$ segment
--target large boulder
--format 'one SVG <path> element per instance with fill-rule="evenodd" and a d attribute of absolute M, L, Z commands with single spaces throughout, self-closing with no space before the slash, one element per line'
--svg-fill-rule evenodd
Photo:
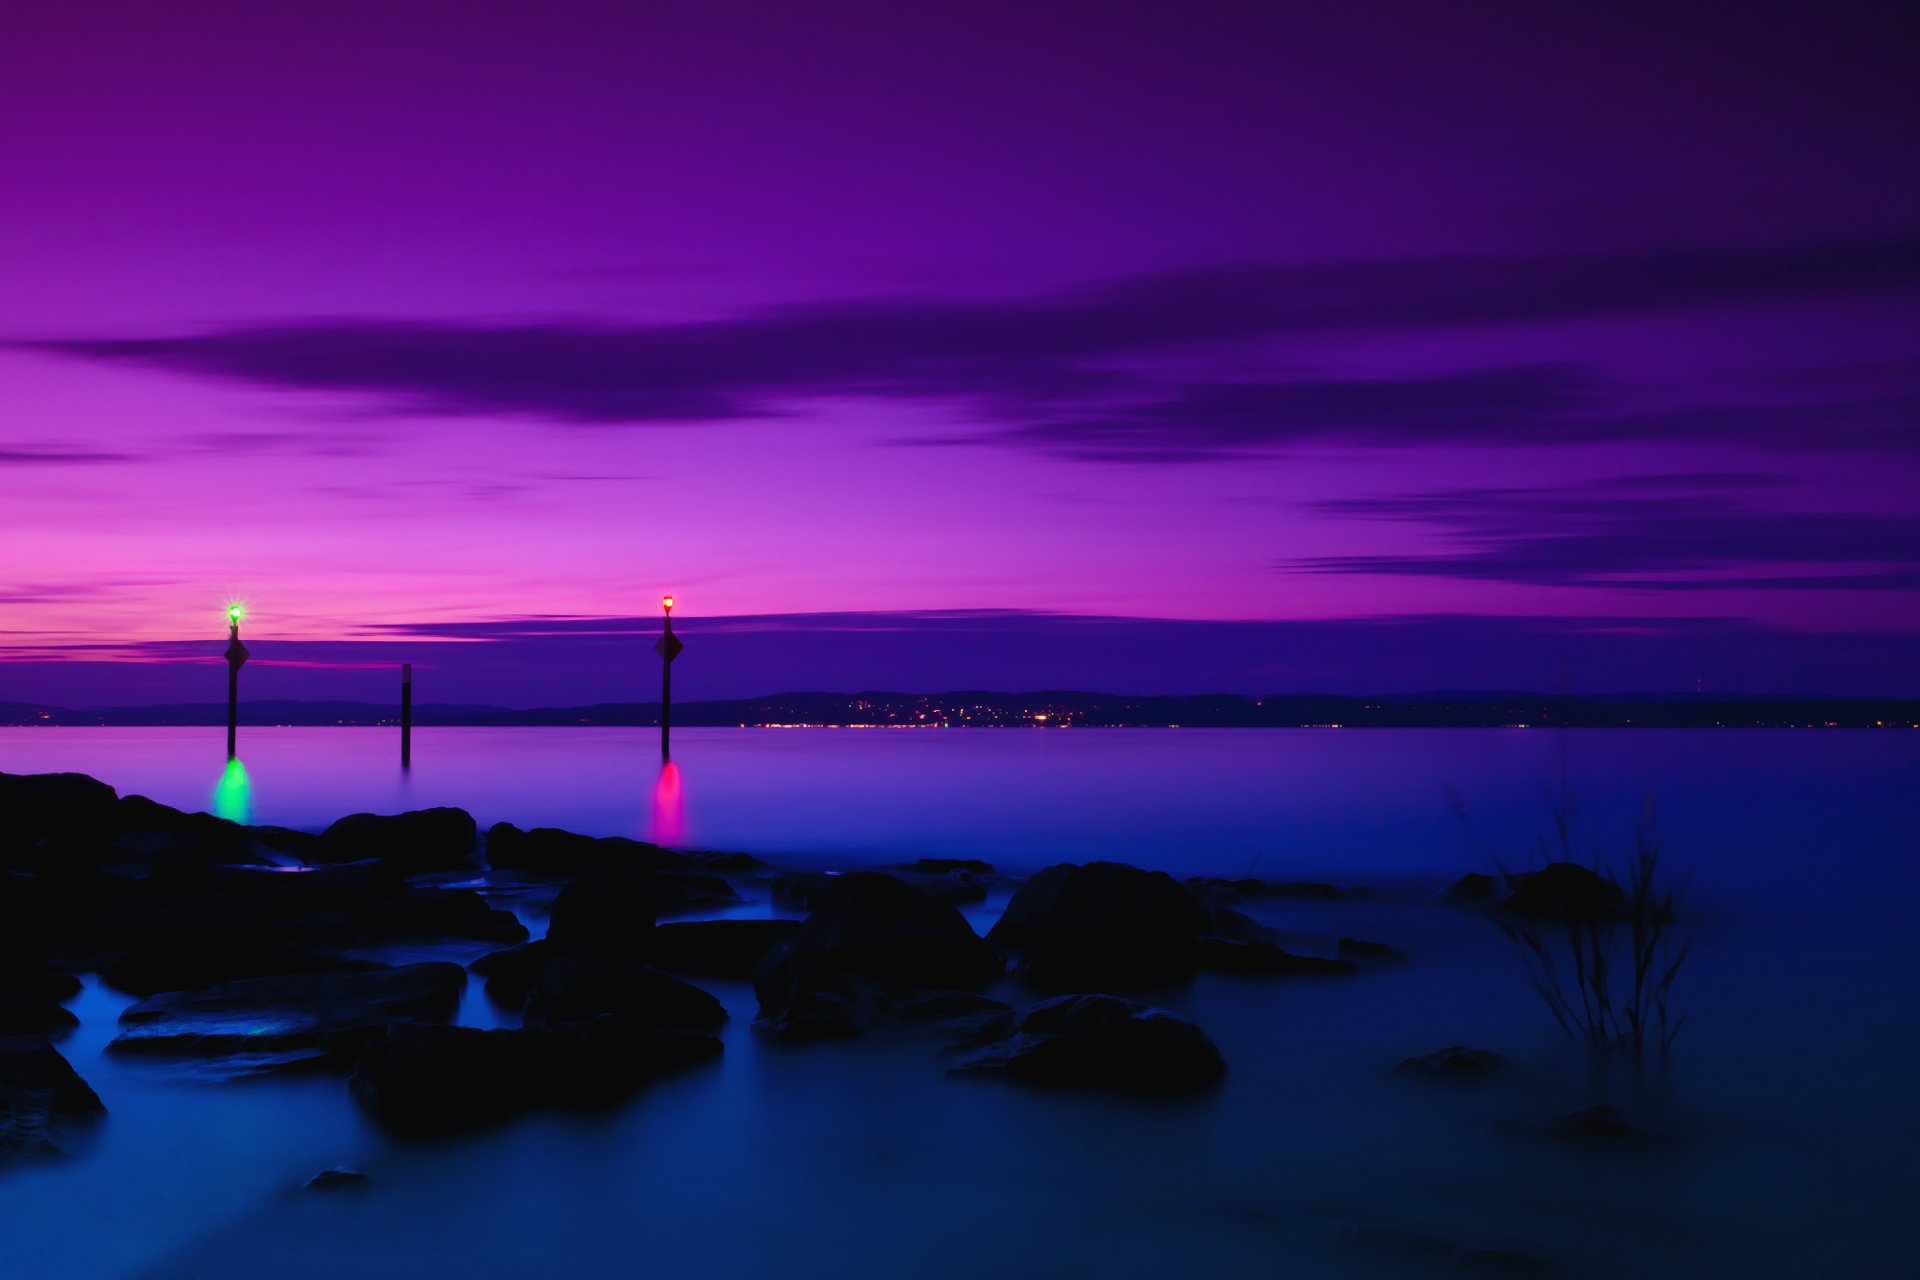
<path fill-rule="evenodd" d="M 381 859 L 409 873 L 464 869 L 476 865 L 477 826 L 471 815 L 458 808 L 440 807 L 392 815 L 354 814 L 336 821 L 324 831 L 314 853 L 315 860 L 333 862 Z"/>
<path fill-rule="evenodd" d="M 814 908 L 797 931 L 768 950 L 752 977 L 761 1008 L 758 1028 L 786 1039 L 811 1039 L 851 1035 L 897 1012 L 900 1005 L 928 990 L 978 990 L 998 977 L 1002 968 L 993 950 L 976 934 L 952 904 L 933 897 L 895 877 L 877 872 L 857 872 L 835 877 L 813 896 Z"/>
<path fill-rule="evenodd" d="M 989 1020 L 973 1039 L 980 1051 L 951 1069 L 954 1074 L 1001 1077 L 1041 1085 L 1108 1088 L 1150 1092 L 1176 1092 L 1206 1088 L 1221 1079 L 1226 1067 L 1216 1047 L 1199 1027 L 1165 1011 L 1110 995 L 1061 995 Z"/>
<path fill-rule="evenodd" d="M 490 828 L 487 834 L 487 861 L 496 870 L 510 869 L 539 875 L 570 876 L 601 866 L 655 866 L 680 865 L 685 860 L 653 844 L 622 837 L 593 837 L 554 828 L 523 829 L 505 821 Z"/>
<path fill-rule="evenodd" d="M 645 953 L 651 961 L 669 972 L 721 979 L 747 979 L 774 945 L 792 936 L 801 926 L 800 921 L 739 919 L 677 922 L 656 925 L 646 936 Z"/>
<path fill-rule="evenodd" d="M 709 993 L 637 962 L 599 957 L 561 955 L 550 958 L 531 987 L 525 1007 L 524 1026 L 533 1029 L 554 1029 L 611 1014 L 653 1029 L 716 1032 L 727 1019 L 724 1007 Z"/>
<path fill-rule="evenodd" d="M 657 914 L 731 904 L 739 899 L 729 884 L 715 877 L 633 866 L 603 866 L 582 874 L 561 891 L 552 905 L 548 937 L 558 949 L 630 956 L 641 956 Z"/>
<path fill-rule="evenodd" d="M 72 773 L 20 775 L 0 773 L 0 866 L 24 870 L 41 870 L 64 859 L 98 860 L 121 830 L 119 804 L 114 788 L 84 775 Z"/>
<path fill-rule="evenodd" d="M 308 1062 L 348 1065 L 361 1045 L 395 1021 L 444 1022 L 456 1011 L 465 987 L 465 971 L 456 964 L 433 962 L 363 972 L 287 975 L 235 981 L 203 990 L 170 992 L 137 1002 L 120 1015 L 124 1030 L 107 1047 L 115 1053 L 210 1058 L 242 1056 L 268 1069 Z"/>
<path fill-rule="evenodd" d="M 1588 868 L 1572 862 L 1555 862 L 1525 876 L 1499 904 L 1502 910 L 1533 919 L 1591 922 L 1621 919 L 1627 914 L 1627 897 L 1617 885 Z"/>
<path fill-rule="evenodd" d="M 654 1030 L 622 1018 L 609 1016 L 555 1030 L 481 1030 L 463 1027 L 396 1024 L 364 1048 L 349 1085 L 354 1098 L 385 1126 L 405 1132 L 443 1133 L 484 1126 L 531 1108 L 589 1106 L 618 1099 L 658 1076 L 714 1057 L 722 1047 L 717 1037 L 698 1033 Z"/>
<path fill-rule="evenodd" d="M 1105 988 L 1177 980 L 1191 975 L 1196 965 L 1198 940 L 1212 930 L 1208 912 L 1171 876 L 1116 863 L 1099 862 L 1082 865 L 1061 864 L 1043 870 L 1020 887 L 987 938 L 1021 975 L 1043 989 Z"/>
<path fill-rule="evenodd" d="M 471 962 L 467 968 L 485 979 L 485 994 L 496 1003 L 515 1010 L 523 1009 L 532 990 L 550 960 L 561 954 L 548 939 L 540 939 L 484 955 Z"/>
<path fill-rule="evenodd" d="M 59 1154 L 67 1131 L 95 1120 L 106 1111 L 96 1094 L 44 1038 L 24 1035 L 0 1037 L 0 1161 Z"/>

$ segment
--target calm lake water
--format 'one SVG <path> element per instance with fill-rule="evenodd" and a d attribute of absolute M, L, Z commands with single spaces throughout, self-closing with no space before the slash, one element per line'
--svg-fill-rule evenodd
<path fill-rule="evenodd" d="M 100 1054 L 125 999 L 90 982 L 63 1050 L 111 1110 L 89 1148 L 69 1161 L 0 1174 L 0 1275 L 25 1277 L 588 1276 L 1422 1276 L 1455 1273 L 1377 1243 L 1380 1229 L 1529 1253 L 1573 1275 L 1915 1275 L 1907 1232 L 1920 1108 L 1908 1078 L 1919 1046 L 1910 917 L 1920 884 L 1920 733 L 1413 731 L 682 731 L 664 776 L 648 730 L 423 729 L 404 776 L 391 729 L 247 730 L 241 770 L 225 768 L 219 729 L 50 729 L 0 732 L 0 771 L 84 770 L 128 792 L 255 822 L 316 828 L 347 812 L 458 803 L 479 817 L 757 853 L 779 863 L 847 866 L 934 854 L 984 857 L 1012 871 L 1101 855 L 1176 872 L 1332 879 L 1389 891 L 1336 904 L 1268 903 L 1254 912 L 1311 951 L 1346 933 L 1401 945 L 1412 964 L 1348 980 L 1272 982 L 1207 977 L 1154 998 L 1205 1026 L 1231 1065 L 1226 1085 L 1206 1098 L 1156 1105 L 954 1082 L 920 1039 L 785 1049 L 756 1041 L 747 984 L 707 983 L 732 1011 L 723 1060 L 595 1116 L 539 1116 L 453 1143 L 396 1143 L 369 1127 L 333 1077 L 212 1086 Z M 1623 854 L 1649 796 L 1672 864 L 1688 878 L 1696 951 L 1676 998 L 1689 1020 L 1670 1068 L 1638 1091 L 1574 1062 L 1491 926 L 1424 895 L 1496 853 L 1524 864 L 1564 773 L 1578 801 L 1583 844 Z M 1603 1096 L 1633 1107 L 1669 1139 L 1634 1156 L 1568 1151 L 1502 1130 L 1501 1121 L 1539 1121 Z M 1483 1044 L 1520 1063 L 1511 1083 L 1467 1092 L 1415 1088 L 1389 1075 L 1399 1058 L 1454 1043 Z M 360 1196 L 304 1196 L 300 1183 L 335 1163 L 363 1168 L 376 1182 Z M 485 1025 L 501 1017 L 476 996 L 461 1018 Z M 983 931 L 1004 902 L 969 912 Z"/>

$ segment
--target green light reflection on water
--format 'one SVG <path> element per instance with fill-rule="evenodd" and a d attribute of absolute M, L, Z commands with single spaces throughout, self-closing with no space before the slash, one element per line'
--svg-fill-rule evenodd
<path fill-rule="evenodd" d="M 243 763 L 236 758 L 228 761 L 212 792 L 212 811 L 216 816 L 245 825 L 252 824 L 252 799 L 250 779 Z"/>

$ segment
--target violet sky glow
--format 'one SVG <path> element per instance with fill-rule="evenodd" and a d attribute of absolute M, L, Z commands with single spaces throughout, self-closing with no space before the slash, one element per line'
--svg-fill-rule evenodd
<path fill-rule="evenodd" d="M 249 602 L 250 682 L 283 697 L 382 692 L 402 651 L 464 700 L 510 703 L 648 696 L 621 656 L 664 589 L 728 659 L 680 663 L 688 697 L 813 688 L 1071 685 L 1127 690 L 1465 687 L 1568 679 L 1583 688 L 1920 692 L 1920 175 L 1920 16 L 1892 4 L 1013 4 L 25 3 L 0 12 L 0 699 L 117 702 L 197 699 L 230 594 Z"/>

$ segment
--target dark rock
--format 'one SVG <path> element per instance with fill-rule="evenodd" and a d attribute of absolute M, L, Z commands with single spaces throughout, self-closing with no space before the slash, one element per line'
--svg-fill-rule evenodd
<path fill-rule="evenodd" d="M 92 1122 L 106 1111 L 95 1093 L 43 1037 L 22 1035 L 0 1038 L 0 1161 L 58 1154 L 67 1130 Z"/>
<path fill-rule="evenodd" d="M 772 899 L 777 906 L 794 911 L 811 911 L 818 897 L 839 877 L 834 873 L 811 871 L 782 871 L 773 876 L 768 883 Z"/>
<path fill-rule="evenodd" d="M 200 1057 L 260 1055 L 265 1066 L 289 1065 L 300 1060 L 321 1059 L 345 1065 L 360 1045 L 395 1020 L 441 1022 L 453 1015 L 465 988 L 465 972 L 457 965 L 435 962 L 354 973 L 286 975 L 237 981 L 198 991 L 169 992 L 138 1002 L 120 1015 L 125 1030 L 107 1046 L 111 1052 Z"/>
<path fill-rule="evenodd" d="M 715 1032 L 726 1022 L 726 1011 L 712 995 L 650 967 L 630 961 L 589 956 L 556 955 L 548 960 L 529 991 L 523 1024 L 530 1029 L 554 1029 L 611 1013 L 651 1029 Z"/>
<path fill-rule="evenodd" d="M 710 872 L 723 874 L 758 871 L 767 869 L 769 864 L 749 854 L 738 852 L 704 852 L 690 855 L 700 867 Z"/>
<path fill-rule="evenodd" d="M 510 1009 L 523 1009 L 530 993 L 549 960 L 558 954 L 548 940 L 537 940 L 483 956 L 473 961 L 468 968 L 486 978 L 485 992 L 490 999 Z"/>
<path fill-rule="evenodd" d="M 246 829 L 253 840 L 264 847 L 306 862 L 315 861 L 323 849 L 323 837 L 316 833 L 300 831 L 278 826 L 254 826 Z"/>
<path fill-rule="evenodd" d="M 72 773 L 21 775 L 0 773 L 0 866 L 22 870 L 56 869 L 61 861 L 70 858 L 97 860 L 121 830 L 118 798 L 113 788 L 84 775 Z"/>
<path fill-rule="evenodd" d="M 0 977 L 0 1037 L 23 1035 L 58 1036 L 78 1025 L 78 1018 L 61 1004 L 78 992 L 79 984 L 69 974 L 29 973 Z"/>
<path fill-rule="evenodd" d="M 1587 868 L 1571 862 L 1556 862 L 1528 875 L 1500 904 L 1502 909 L 1524 917 L 1584 922 L 1620 919 L 1626 914 L 1626 896 L 1616 885 Z"/>
<path fill-rule="evenodd" d="M 57 1003 L 51 1003 L 4 995 L 0 995 L 0 1038 L 24 1035 L 58 1038 L 80 1025 L 77 1016 Z"/>
<path fill-rule="evenodd" d="M 1172 877 L 1116 863 L 1096 862 L 1083 865 L 1062 864 L 1044 869 L 1020 887 L 987 938 L 1029 981 L 1044 988 L 1104 987 L 1174 980 L 1190 975 L 1196 964 L 1197 940 L 1211 928 L 1207 911 Z"/>
<path fill-rule="evenodd" d="M 985 986 L 1001 973 L 997 956 L 954 908 L 895 877 L 877 872 L 857 872 L 835 877 L 813 897 L 815 907 L 798 931 L 770 948 L 752 976 L 760 1004 L 759 1029 L 789 1039 L 813 1039 L 854 1034 L 876 1020 L 886 1020 L 902 1000 L 929 989 L 968 990 Z"/>
<path fill-rule="evenodd" d="M 922 858 L 904 866 L 904 870 L 926 875 L 950 875 L 958 873 L 980 876 L 988 876 L 994 873 L 993 864 L 977 859 L 953 858 Z"/>
<path fill-rule="evenodd" d="M 114 863 L 151 867 L 179 864 L 202 865 L 218 862 L 266 864 L 273 861 L 273 850 L 258 841 L 247 827 L 203 812 L 187 813 L 140 796 L 128 796 L 119 801 L 118 823 L 121 829 L 109 851 Z"/>
<path fill-rule="evenodd" d="M 978 1038 L 994 1037 L 977 1054 L 951 1069 L 956 1074 L 1001 1076 L 1035 1084 L 1165 1092 L 1201 1089 L 1216 1083 L 1226 1070 L 1216 1046 L 1197 1026 L 1163 1010 L 1108 995 L 1064 995 L 989 1020 Z"/>
<path fill-rule="evenodd" d="M 1506 1061 L 1501 1055 L 1487 1050 L 1456 1045 L 1446 1047 L 1428 1054 L 1403 1060 L 1395 1069 L 1396 1074 L 1424 1079 L 1443 1080 L 1480 1080 L 1501 1072 L 1506 1067 Z"/>
<path fill-rule="evenodd" d="M 344 1167 L 335 1167 L 316 1174 L 304 1184 L 306 1190 L 328 1192 L 363 1189 L 372 1181 L 364 1173 Z"/>
<path fill-rule="evenodd" d="M 1210 971 L 1246 975 L 1282 975 L 1325 976 L 1351 974 L 1357 968 L 1351 960 L 1297 955 L 1267 940 L 1210 937 L 1199 940 L 1195 953 L 1198 965 Z"/>
<path fill-rule="evenodd" d="M 477 829 L 473 817 L 459 808 L 441 807 L 392 815 L 356 814 L 340 819 L 325 830 L 313 855 L 317 860 L 336 862 L 374 858 L 390 863 L 409 874 L 432 871 L 457 870 L 476 865 Z"/>
<path fill-rule="evenodd" d="M 748 979 L 772 946 L 792 936 L 801 926 L 797 920 L 714 920 L 659 924 L 646 936 L 645 953 L 654 963 L 671 972 L 717 978 Z"/>
<path fill-rule="evenodd" d="M 617 1017 L 604 1017 L 558 1030 L 493 1030 L 402 1023 L 393 1025 L 363 1050 L 349 1085 L 355 1099 L 385 1125 L 407 1132 L 448 1132 L 479 1127 L 534 1107 L 594 1105 L 618 1099 L 658 1076 L 711 1058 L 722 1048 L 717 1037 L 695 1033 L 651 1030 Z"/>
<path fill-rule="evenodd" d="M 558 949 L 631 956 L 642 955 L 657 914 L 725 905 L 738 901 L 738 896 L 726 882 L 715 877 L 648 868 L 604 866 L 582 874 L 561 892 L 552 905 L 548 937 Z"/>
<path fill-rule="evenodd" d="M 1336 954 L 1342 959 L 1363 964 L 1401 964 L 1407 962 L 1408 955 L 1398 948 L 1386 944 L 1354 938 L 1344 937 L 1338 940 Z"/>
<path fill-rule="evenodd" d="M 167 991 L 199 989 L 237 980 L 277 975 L 358 972 L 384 967 L 372 962 L 266 944 L 238 943 L 231 945 L 174 948 L 153 946 L 127 953 L 101 971 L 102 980 L 112 988 L 141 997 Z"/>
<path fill-rule="evenodd" d="M 600 867 L 675 867 L 687 865 L 688 860 L 652 844 L 621 837 L 593 837 L 553 828 L 522 829 L 504 821 L 488 829 L 487 857 L 490 867 L 554 876 L 569 876 Z"/>

